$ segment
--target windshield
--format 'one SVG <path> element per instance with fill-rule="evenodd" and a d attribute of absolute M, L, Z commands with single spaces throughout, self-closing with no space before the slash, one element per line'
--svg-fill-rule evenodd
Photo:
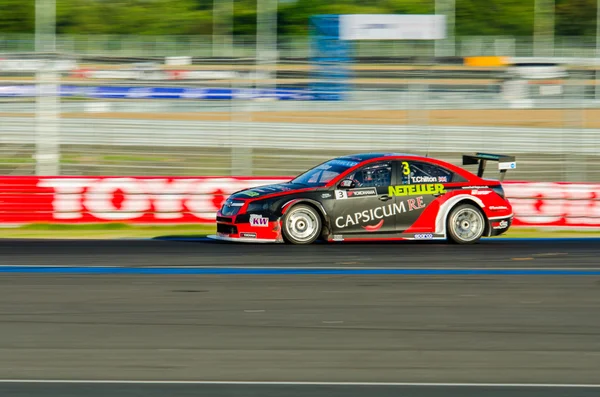
<path fill-rule="evenodd" d="M 323 186 L 336 177 L 351 168 L 359 164 L 359 162 L 339 159 L 334 159 L 319 165 L 307 171 L 291 181 L 293 183 L 311 186 Z"/>

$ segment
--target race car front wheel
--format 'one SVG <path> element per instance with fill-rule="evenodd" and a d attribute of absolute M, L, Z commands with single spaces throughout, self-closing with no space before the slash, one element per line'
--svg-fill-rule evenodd
<path fill-rule="evenodd" d="M 480 240 L 485 230 L 485 221 L 484 217 L 480 211 L 472 205 L 468 204 L 464 204 L 453 208 L 448 217 L 448 236 L 451 241 L 460 244 L 473 244 Z"/>
<path fill-rule="evenodd" d="M 309 206 L 300 204 L 293 207 L 285 214 L 282 224 L 282 230 L 285 240 L 293 244 L 311 244 L 319 237 L 322 225 L 321 218 L 315 209 Z"/>

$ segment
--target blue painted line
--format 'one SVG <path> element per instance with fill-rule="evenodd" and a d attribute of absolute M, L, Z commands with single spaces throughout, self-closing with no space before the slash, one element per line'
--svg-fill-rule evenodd
<path fill-rule="evenodd" d="M 145 275 L 425 275 L 429 276 L 450 275 L 476 276 L 481 275 L 507 275 L 522 276 L 526 275 L 537 276 L 600 276 L 600 269 L 596 270 L 542 269 L 421 269 L 417 268 L 411 269 L 378 268 L 368 269 L 311 268 L 221 268 L 217 267 L 195 268 L 181 268 L 157 267 L 153 268 L 117 267 L 88 267 L 18 266 L 0 266 L 0 273 L 76 274 L 122 274 Z"/>

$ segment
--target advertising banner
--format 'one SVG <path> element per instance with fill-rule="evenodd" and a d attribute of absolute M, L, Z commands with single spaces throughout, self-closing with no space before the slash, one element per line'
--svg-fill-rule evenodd
<path fill-rule="evenodd" d="M 93 69 L 78 69 L 74 70 L 70 73 L 70 77 L 86 79 L 100 79 L 143 80 L 214 80 L 267 78 L 267 75 L 263 73 L 231 71 L 191 70 L 181 70 L 152 68 L 148 69 L 140 68 L 134 68 L 130 69 L 103 70 Z"/>
<path fill-rule="evenodd" d="M 600 183 L 565 183 L 551 182 L 547 183 L 515 182 L 505 182 L 503 184 L 508 198 L 513 207 L 513 211 L 515 215 L 513 226 L 537 227 L 542 226 L 561 228 L 600 228 Z"/>
<path fill-rule="evenodd" d="M 8 59 L 0 58 L 0 72 L 35 73 L 39 71 L 70 71 L 78 67 L 77 62 L 70 60 L 54 60 L 32 59 Z"/>
<path fill-rule="evenodd" d="M 1 177 L 0 182 L 0 223 L 18 224 L 36 222 L 79 223 L 116 222 L 143 224 L 182 223 L 210 223 L 215 221 L 216 213 L 228 196 L 236 191 L 252 187 L 289 180 L 289 178 L 244 178 L 216 177 L 194 178 L 132 177 L 21 177 Z"/>
<path fill-rule="evenodd" d="M 79 97 L 105 99 L 181 99 L 214 100 L 248 99 L 275 98 L 279 100 L 310 100 L 314 97 L 309 91 L 298 89 L 242 89 L 220 88 L 186 88 L 164 87 L 95 86 L 60 85 L 58 95 L 62 97 Z M 36 86 L 24 84 L 20 85 L 0 86 L 0 97 L 33 97 L 37 95 Z"/>
<path fill-rule="evenodd" d="M 357 14 L 353 15 L 340 15 L 340 31 L 339 35 L 341 40 L 431 40 L 444 39 L 446 36 L 446 19 L 444 15 L 404 15 L 382 14 Z"/>
<path fill-rule="evenodd" d="M 0 177 L 0 224 L 11 225 L 34 223 L 100 223 L 113 222 L 137 224 L 163 224 L 215 223 L 216 212 L 230 194 L 243 189 L 288 181 L 289 177 L 244 178 L 238 177 L 81 177 Z M 504 187 L 515 214 L 513 226 L 569 228 L 600 228 L 600 184 L 558 183 L 504 182 Z"/>

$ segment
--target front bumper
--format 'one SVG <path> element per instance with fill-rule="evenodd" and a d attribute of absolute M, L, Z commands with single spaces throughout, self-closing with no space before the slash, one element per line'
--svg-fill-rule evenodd
<path fill-rule="evenodd" d="M 260 223 L 250 224 L 247 216 L 241 219 L 237 216 L 229 217 L 222 216 L 220 211 L 217 216 L 217 234 L 208 237 L 217 240 L 234 242 L 257 243 L 284 243 L 282 236 L 280 222 L 277 220 L 271 220 L 266 223 Z"/>

